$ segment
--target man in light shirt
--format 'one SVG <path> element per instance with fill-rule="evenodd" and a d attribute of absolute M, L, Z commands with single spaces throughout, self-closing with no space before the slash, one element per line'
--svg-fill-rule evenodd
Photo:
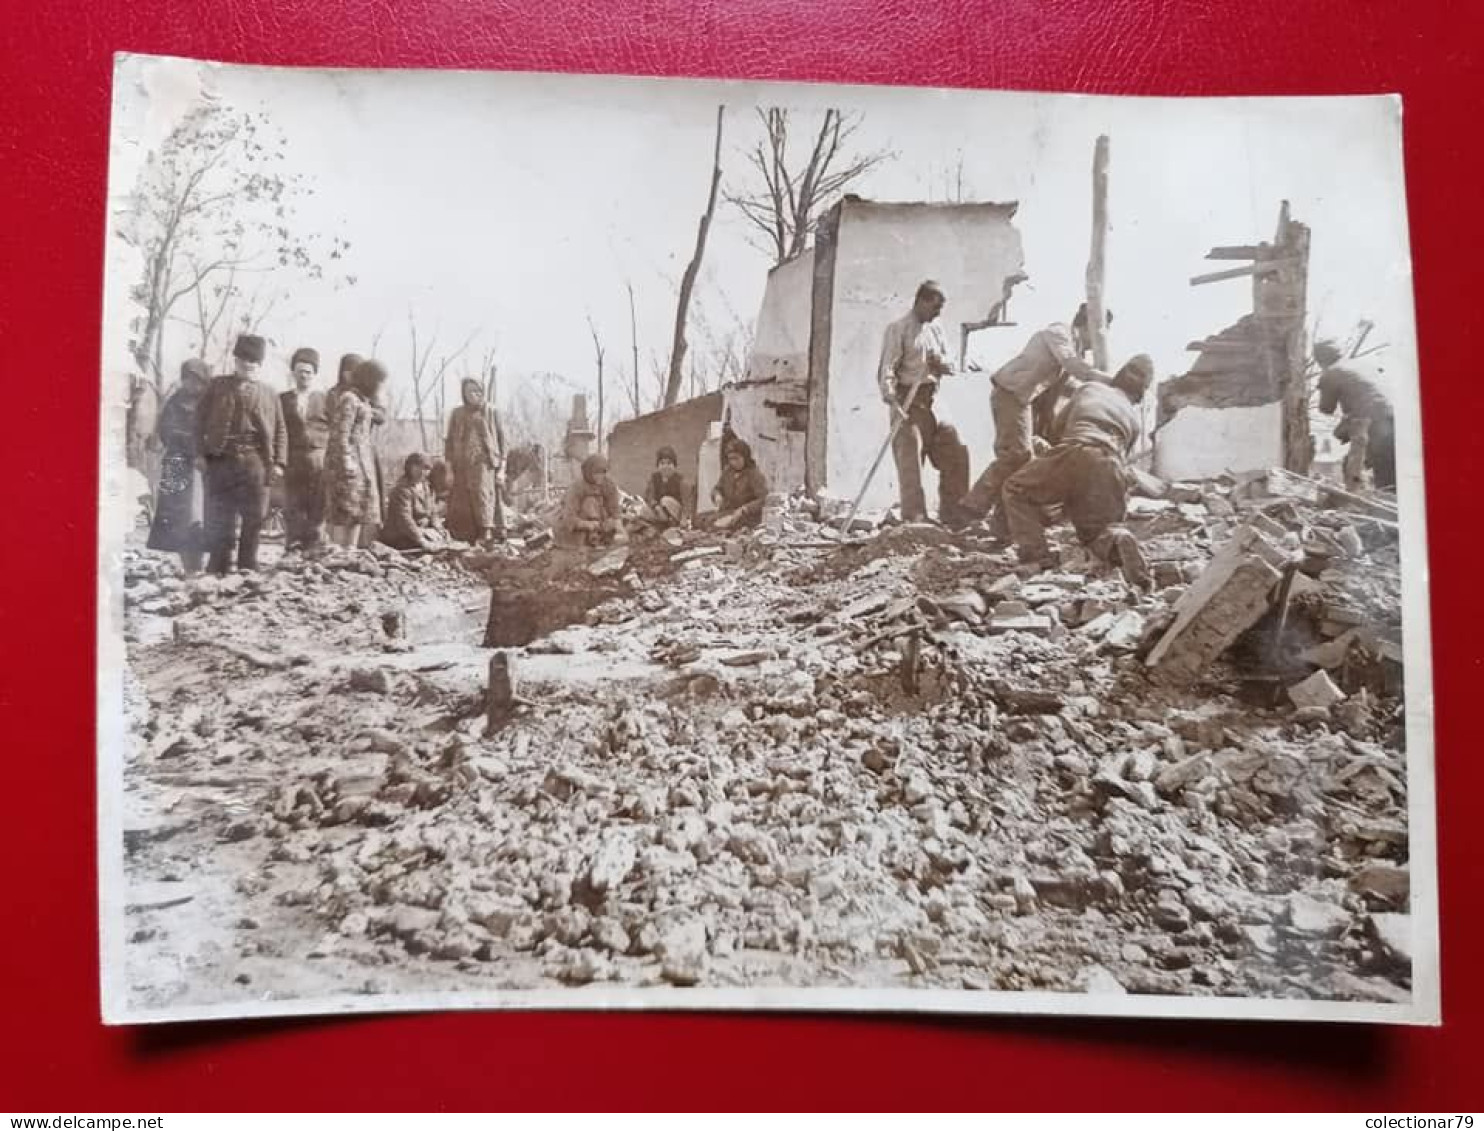
<path fill-rule="evenodd" d="M 911 312 L 887 326 L 877 378 L 883 400 L 891 409 L 893 421 L 905 415 L 891 442 L 898 475 L 902 519 L 907 522 L 925 521 L 927 513 L 921 475 L 922 459 L 930 460 L 939 474 L 939 519 L 947 523 L 957 520 L 957 502 L 968 490 L 968 453 L 955 428 L 937 419 L 933 408 L 938 379 L 954 372 L 943 330 L 937 320 L 946 300 L 940 285 L 928 280 L 918 287 Z"/>
<path fill-rule="evenodd" d="M 1001 503 L 1001 492 L 1007 480 L 1029 461 L 1032 455 L 1033 406 L 1038 396 L 1067 376 L 1083 381 L 1111 383 L 1113 377 L 1087 362 L 1084 357 L 1091 345 L 1087 325 L 1087 307 L 1083 303 L 1070 325 L 1056 323 L 1034 333 L 1022 352 L 999 369 L 991 378 L 991 410 L 995 427 L 994 459 L 957 507 L 961 520 L 972 521 L 983 518 Z"/>

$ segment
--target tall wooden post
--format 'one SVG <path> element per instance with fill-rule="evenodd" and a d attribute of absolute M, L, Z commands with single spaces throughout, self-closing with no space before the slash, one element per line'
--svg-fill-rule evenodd
<path fill-rule="evenodd" d="M 1108 135 L 1098 137 L 1095 146 L 1092 174 L 1093 199 L 1091 250 L 1086 275 L 1086 295 L 1089 341 L 1092 347 L 1094 365 L 1105 372 L 1110 368 L 1106 331 L 1105 274 L 1108 225 L 1107 199 L 1110 143 Z"/>

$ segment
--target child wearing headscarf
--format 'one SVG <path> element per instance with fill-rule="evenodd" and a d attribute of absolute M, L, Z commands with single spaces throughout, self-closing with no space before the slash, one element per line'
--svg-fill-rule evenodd
<path fill-rule="evenodd" d="M 599 453 L 586 457 L 581 466 L 581 477 L 569 488 L 555 531 L 557 544 L 570 547 L 604 547 L 624 539 L 618 489 L 609 476 L 609 461 Z"/>
<path fill-rule="evenodd" d="M 726 531 L 759 524 L 769 488 L 766 478 L 754 462 L 750 446 L 740 439 L 736 439 L 726 450 L 725 466 L 720 480 L 713 492 L 713 500 L 717 506 L 717 512 L 711 523 L 714 529 Z"/>

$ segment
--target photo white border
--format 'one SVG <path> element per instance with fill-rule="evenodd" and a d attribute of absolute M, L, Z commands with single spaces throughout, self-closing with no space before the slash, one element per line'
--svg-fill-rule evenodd
<path fill-rule="evenodd" d="M 125 434 L 128 372 L 118 364 L 127 338 L 130 268 L 110 232 L 116 210 L 133 188 L 146 107 L 126 94 L 146 67 L 248 67 L 248 65 L 118 52 L 115 57 L 110 134 L 100 371 L 96 706 L 100 975 L 102 1020 L 112 1025 L 219 1019 L 459 1010 L 732 1010 L 976 1014 L 1329 1021 L 1441 1025 L 1434 758 L 1434 722 L 1419 377 L 1416 390 L 1395 402 L 1406 712 L 1409 862 L 1414 953 L 1411 1004 L 1208 996 L 1119 995 L 981 990 L 756 987 L 734 988 L 624 987 L 612 984 L 524 991 L 469 991 L 348 994 L 142 1009 L 130 1004 L 126 976 L 125 882 L 122 807 L 127 730 L 124 709 L 123 555 L 132 511 L 126 495 Z M 674 85 L 715 90 L 731 103 L 785 102 L 800 106 L 836 104 L 845 90 L 856 100 L 928 96 L 950 100 L 1045 98 L 1050 93 L 833 84 L 549 74 L 538 72 L 463 72 L 598 87 L 610 83 L 642 84 L 660 93 Z M 1055 97 L 1090 102 L 1307 102 L 1367 98 L 1392 104 L 1390 147 L 1403 185 L 1400 96 L 1378 95 L 1288 98 L 1179 98 L 1074 94 Z M 1391 348 L 1418 374 L 1414 303 L 1398 316 Z M 1404 187 L 1400 204 L 1404 257 L 1393 269 L 1412 277 Z M 334 68 L 258 68 L 265 70 L 338 70 Z M 388 76 L 419 72 L 381 69 Z"/>

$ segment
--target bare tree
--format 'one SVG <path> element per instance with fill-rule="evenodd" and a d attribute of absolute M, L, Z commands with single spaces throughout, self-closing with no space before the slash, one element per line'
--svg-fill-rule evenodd
<path fill-rule="evenodd" d="M 634 290 L 631 281 L 626 281 L 626 287 L 628 295 L 631 327 L 632 381 L 633 385 L 632 400 L 635 414 L 640 415 L 640 396 L 639 355 L 637 339 L 637 326 L 635 308 Z"/>
<path fill-rule="evenodd" d="M 426 427 L 427 415 L 424 407 L 430 402 L 440 414 L 439 421 L 441 428 L 441 405 L 445 398 L 441 391 L 446 383 L 448 372 L 466 352 L 480 331 L 472 331 L 458 348 L 451 353 L 441 354 L 434 361 L 433 354 L 438 338 L 436 330 L 423 348 L 419 350 L 417 323 L 414 312 L 409 308 L 408 323 L 411 352 L 411 365 L 410 372 L 416 414 L 422 450 L 431 451 Z"/>
<path fill-rule="evenodd" d="M 686 337 L 686 322 L 694 286 L 702 264 L 707 238 L 714 215 L 721 178 L 721 150 L 724 114 L 724 106 L 718 106 L 712 172 L 706 208 L 699 221 L 695 249 L 681 279 L 664 402 L 666 408 L 678 402 L 684 376 L 684 361 L 688 345 Z"/>
<path fill-rule="evenodd" d="M 728 193 L 725 197 L 761 235 L 760 245 L 779 265 L 807 249 L 820 216 L 845 189 L 872 169 L 896 155 L 889 150 L 850 154 L 850 143 L 861 122 L 860 116 L 846 114 L 838 109 L 826 109 L 805 161 L 791 160 L 789 152 L 790 110 L 774 107 L 756 110 L 764 131 L 764 137 L 746 156 L 761 181 L 761 187 L 749 193 Z"/>
<path fill-rule="evenodd" d="M 180 303 L 187 299 L 196 316 L 185 321 L 195 331 L 192 349 L 210 357 L 219 338 L 260 322 L 282 286 L 285 269 L 309 279 L 323 279 L 336 261 L 342 260 L 351 245 L 337 235 L 302 231 L 296 224 L 298 203 L 315 191 L 300 174 L 288 171 L 283 138 L 266 114 L 238 111 L 208 99 L 190 110 L 145 162 L 118 234 L 143 255 L 143 272 L 129 295 L 141 310 L 132 323 L 131 351 L 140 370 L 159 381 L 164 373 L 164 335 Z M 255 313 L 233 314 L 245 297 L 245 277 L 273 272 L 274 294 L 257 287 L 248 303 Z M 343 275 L 336 281 L 353 285 L 355 276 Z"/>

